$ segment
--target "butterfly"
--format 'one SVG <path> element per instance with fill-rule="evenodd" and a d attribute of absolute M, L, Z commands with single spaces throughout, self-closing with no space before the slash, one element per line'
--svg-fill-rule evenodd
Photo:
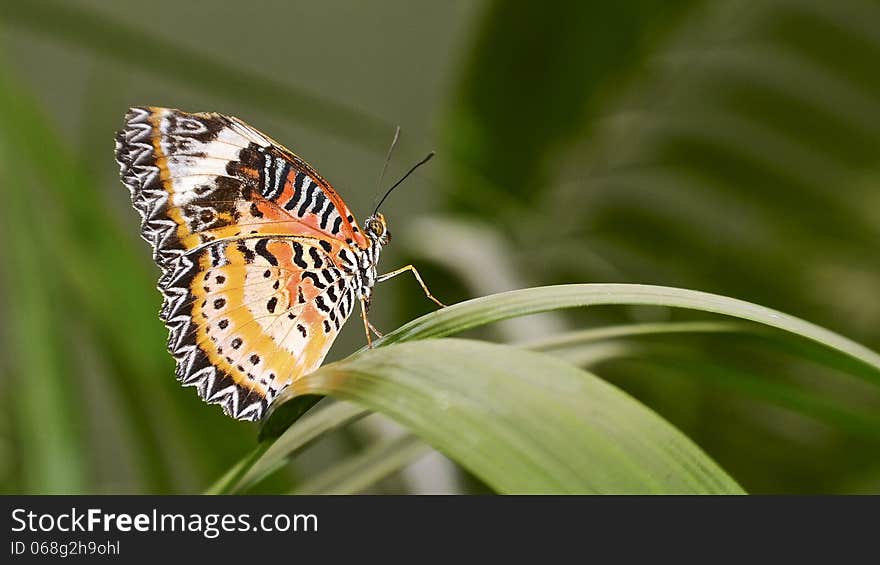
<path fill-rule="evenodd" d="M 176 377 L 185 386 L 194 386 L 204 401 L 221 405 L 225 414 L 240 420 L 260 420 L 283 389 L 321 364 L 345 321 L 359 304 L 368 343 L 372 345 L 370 330 L 381 336 L 367 319 L 374 284 L 411 271 L 429 298 L 439 305 L 412 264 L 383 275 L 376 274 L 380 251 L 392 239 L 386 220 L 377 208 L 361 229 L 346 204 L 332 186 L 300 157 L 238 118 L 215 113 L 190 113 L 161 107 L 133 107 L 126 113 L 123 129 L 117 134 L 115 154 L 121 177 L 141 218 L 141 236 L 152 245 L 153 258 L 162 271 L 157 285 L 164 298 L 159 316 L 169 329 L 168 349 L 176 361 Z"/>

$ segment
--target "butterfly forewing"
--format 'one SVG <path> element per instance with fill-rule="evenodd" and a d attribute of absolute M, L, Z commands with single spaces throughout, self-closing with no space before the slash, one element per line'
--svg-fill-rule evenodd
<path fill-rule="evenodd" d="M 195 386 L 204 400 L 222 405 L 226 413 L 236 418 L 258 420 L 279 391 L 295 379 L 320 365 L 340 328 L 355 306 L 357 290 L 350 272 L 357 252 L 370 246 L 348 209 L 330 185 L 299 157 L 239 120 L 218 114 L 192 114 L 161 108 L 131 108 L 117 140 L 117 155 L 122 177 L 142 218 L 142 236 L 153 245 L 154 257 L 163 272 L 158 285 L 165 298 L 160 316 L 169 328 L 168 348 L 177 360 L 177 376 L 186 386 Z"/>
<path fill-rule="evenodd" d="M 143 217 L 143 235 L 155 247 L 157 263 L 163 264 L 183 251 L 213 240 L 238 235 L 272 234 L 297 235 L 336 239 L 364 249 L 368 244 L 348 208 L 328 183 L 303 160 L 237 119 L 213 113 L 191 114 L 163 108 L 132 108 L 127 115 L 125 127 L 117 136 L 117 156 L 123 180 L 131 191 L 133 203 Z"/>

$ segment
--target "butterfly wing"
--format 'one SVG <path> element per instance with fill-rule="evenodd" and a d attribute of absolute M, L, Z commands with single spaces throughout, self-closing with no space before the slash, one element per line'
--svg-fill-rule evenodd
<path fill-rule="evenodd" d="M 344 202 L 326 181 L 302 159 L 236 118 L 210 113 L 191 114 L 164 108 L 131 108 L 116 141 L 116 155 L 122 178 L 142 219 L 142 236 L 153 246 L 154 258 L 162 270 L 159 287 L 165 299 L 160 315 L 170 330 L 168 348 L 177 361 L 177 377 L 187 386 L 196 386 L 204 401 L 221 404 L 227 414 L 240 419 L 258 420 L 276 395 L 293 380 L 319 366 L 357 299 L 352 280 L 340 266 L 352 263 L 355 248 L 366 249 L 369 245 Z"/>
<path fill-rule="evenodd" d="M 221 404 L 228 415 L 240 419 L 259 420 L 278 393 L 300 376 L 316 369 L 322 362 L 343 324 L 355 306 L 356 292 L 353 278 L 335 265 L 315 239 L 250 237 L 241 239 L 213 242 L 180 256 L 169 271 L 161 289 L 166 298 L 160 316 L 169 328 L 168 348 L 177 361 L 177 378 L 186 386 L 195 386 L 205 402 Z"/>
<path fill-rule="evenodd" d="M 142 236 L 154 246 L 154 258 L 161 267 L 185 251 L 214 240 L 243 235 L 298 235 L 339 241 L 365 250 L 369 245 L 348 208 L 328 182 L 303 160 L 265 135 L 235 118 L 213 113 L 188 113 L 166 108 L 136 107 L 130 109 L 116 140 L 116 155 L 123 181 L 130 190 L 134 206 L 142 215 Z"/>

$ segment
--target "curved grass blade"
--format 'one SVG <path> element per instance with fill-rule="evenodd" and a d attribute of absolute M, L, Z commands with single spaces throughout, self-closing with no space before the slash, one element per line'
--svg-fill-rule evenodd
<path fill-rule="evenodd" d="M 710 383 L 715 387 L 732 393 L 780 407 L 851 435 L 876 444 L 880 441 L 880 416 L 873 410 L 853 402 L 843 402 L 836 396 L 774 379 L 766 372 L 758 373 L 726 363 L 721 362 L 717 359 L 672 347 L 655 346 L 643 347 L 637 356 L 625 359 L 635 370 L 644 369 L 646 373 L 675 376 L 687 375 Z"/>
<path fill-rule="evenodd" d="M 363 452 L 355 455 L 335 465 L 327 471 L 298 487 L 290 494 L 356 494 L 413 463 L 431 451 L 430 447 L 417 437 L 407 434 L 402 436 L 372 445 Z"/>
<path fill-rule="evenodd" d="M 376 341 L 373 345 L 385 345 L 397 342 L 448 336 L 479 326 L 512 317 L 566 308 L 602 305 L 649 305 L 684 308 L 731 316 L 786 331 L 820 344 L 860 363 L 871 371 L 860 373 L 880 382 L 880 355 L 856 342 L 814 324 L 778 311 L 741 300 L 693 290 L 651 285 L 627 284 L 572 284 L 524 289 L 479 298 L 454 305 L 418 318 Z"/>
<path fill-rule="evenodd" d="M 873 382 L 880 382 L 880 355 L 858 343 L 806 321 L 759 305 L 736 299 L 692 290 L 650 285 L 626 284 L 572 284 L 524 289 L 482 297 L 453 305 L 418 318 L 375 341 L 374 346 L 378 347 L 398 342 L 440 337 L 456 334 L 479 326 L 514 317 L 567 308 L 601 305 L 650 305 L 685 308 L 726 315 L 755 322 L 786 331 L 821 345 L 841 361 L 837 365 L 842 369 Z M 263 429 L 270 429 L 276 435 L 289 426 L 296 418 L 286 414 L 285 402 L 278 399 L 263 425 Z M 298 396 L 293 402 L 301 402 Z"/>
<path fill-rule="evenodd" d="M 534 340 L 518 344 L 519 346 L 544 353 L 548 353 L 579 367 L 590 368 L 605 361 L 637 354 L 640 348 L 622 339 L 643 336 L 689 333 L 705 334 L 712 333 L 744 332 L 761 327 L 756 325 L 734 322 L 712 321 L 710 322 L 673 322 L 639 323 L 586 329 L 563 333 L 539 340 Z"/>
<path fill-rule="evenodd" d="M 236 463 L 213 484 L 204 491 L 203 494 L 212 495 L 230 494 L 236 491 L 237 486 L 241 484 L 242 479 L 265 454 L 272 444 L 269 442 L 261 442 L 247 455 Z M 290 429 L 295 428 L 292 425 Z"/>
<path fill-rule="evenodd" d="M 516 345 L 543 352 L 549 352 L 599 341 L 640 336 L 688 333 L 742 333 L 755 330 L 758 326 L 734 322 L 713 321 L 701 322 L 660 322 L 638 323 L 585 329 L 552 336 L 548 338 L 521 343 Z"/>
<path fill-rule="evenodd" d="M 755 400 L 784 408 L 824 423 L 870 441 L 880 441 L 880 418 L 865 406 L 860 407 L 852 402 L 800 385 L 772 378 L 772 371 L 748 369 L 688 347 L 654 343 L 644 343 L 627 338 L 685 333 L 743 333 L 745 338 L 760 336 L 761 342 L 752 344 L 784 353 L 799 355 L 810 361 L 835 369 L 840 369 L 839 363 L 829 363 L 816 344 L 792 350 L 791 341 L 751 324 L 723 322 L 670 322 L 635 324 L 578 331 L 523 345 L 534 350 L 553 355 L 576 366 L 591 369 L 608 362 L 622 362 L 635 368 L 633 372 L 640 375 L 657 373 L 687 377 L 711 383 L 715 386 Z"/>
<path fill-rule="evenodd" d="M 465 467 L 500 493 L 742 493 L 741 488 L 684 435 L 631 397 L 593 375 L 548 356 L 505 346 L 458 339 L 446 339 L 403 344 L 364 352 L 326 366 L 296 382 L 285 395 L 324 394 L 351 401 L 387 415 Z"/>
<path fill-rule="evenodd" d="M 293 455 L 306 447 L 326 433 L 344 426 L 367 415 L 369 411 L 361 406 L 345 402 L 335 402 L 307 414 L 292 425 L 277 440 L 264 439 L 250 455 L 238 463 L 205 492 L 209 494 L 225 494 L 243 492 L 282 466 Z"/>

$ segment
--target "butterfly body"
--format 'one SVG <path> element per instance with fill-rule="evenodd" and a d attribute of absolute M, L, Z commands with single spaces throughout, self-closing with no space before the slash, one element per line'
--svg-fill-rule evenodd
<path fill-rule="evenodd" d="M 390 239 L 385 219 L 379 212 L 368 218 L 362 231 L 350 211 L 331 185 L 298 156 L 238 119 L 213 113 L 192 114 L 165 108 L 131 108 L 116 139 L 116 156 L 121 176 L 142 219 L 141 234 L 153 246 L 153 256 L 161 271 L 158 287 L 165 298 L 159 315 L 169 329 L 168 349 L 177 361 L 177 378 L 186 386 L 194 386 L 205 401 L 220 404 L 228 415 L 240 419 L 259 420 L 282 389 L 321 364 L 340 329 L 356 307 L 360 306 L 365 324 L 374 284 L 381 279 L 376 268 L 382 248 Z"/>

